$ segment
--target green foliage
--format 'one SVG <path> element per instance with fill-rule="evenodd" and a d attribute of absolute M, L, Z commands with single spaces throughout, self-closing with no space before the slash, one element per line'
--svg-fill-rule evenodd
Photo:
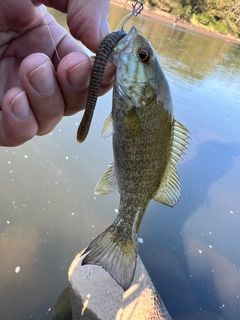
<path fill-rule="evenodd" d="M 151 0 L 147 0 L 147 1 L 150 5 L 151 6 L 155 7 L 156 6 L 158 1 Z"/>
<path fill-rule="evenodd" d="M 228 34 L 230 30 L 229 31 L 230 27 L 228 24 L 225 24 L 221 21 L 217 21 L 214 25 L 214 29 L 223 34 Z"/>
<path fill-rule="evenodd" d="M 211 21 L 211 19 L 207 13 L 200 13 L 202 14 L 198 14 L 197 17 L 198 21 L 202 24 L 205 25 L 209 25 Z"/>
<path fill-rule="evenodd" d="M 195 23 L 214 29 L 221 33 L 227 34 L 227 33 L 231 34 L 236 37 L 240 38 L 240 0 L 144 0 L 150 5 L 156 7 L 173 15 L 179 14 L 182 18 L 186 20 L 190 20 Z"/>

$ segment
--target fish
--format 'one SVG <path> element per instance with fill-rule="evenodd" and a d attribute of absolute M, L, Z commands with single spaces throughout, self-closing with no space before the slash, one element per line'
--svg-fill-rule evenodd
<path fill-rule="evenodd" d="M 188 136 L 188 130 L 174 118 L 173 109 L 173 103 L 168 83 L 154 51 L 149 41 L 140 34 L 134 25 L 130 30 L 117 44 L 110 55 L 110 59 L 117 69 L 113 88 L 112 111 L 104 123 L 102 131 L 103 138 L 112 135 L 112 143 L 114 160 L 103 174 L 96 186 L 95 193 L 101 195 L 116 193 L 120 193 L 120 202 L 117 216 L 111 226 L 93 240 L 84 251 L 82 255 L 86 254 L 81 265 L 91 264 L 102 266 L 125 291 L 131 286 L 135 274 L 138 244 L 138 231 L 149 202 L 153 199 L 172 208 L 179 201 L 181 193 L 181 184 L 176 167 L 186 148 Z"/>

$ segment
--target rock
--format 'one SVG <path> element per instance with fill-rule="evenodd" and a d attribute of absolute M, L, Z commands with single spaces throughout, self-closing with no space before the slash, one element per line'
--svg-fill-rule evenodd
<path fill-rule="evenodd" d="M 145 268 L 139 256 L 138 257 L 136 270 L 132 285 L 125 293 L 118 284 L 102 267 L 94 265 L 87 265 L 81 266 L 82 257 L 81 253 L 76 256 L 69 269 L 70 290 L 72 303 L 72 312 L 73 320 L 108 320 L 119 319 L 124 320 L 130 319 L 144 320 L 148 319 L 155 320 L 172 320 L 161 299 L 157 293 Z"/>

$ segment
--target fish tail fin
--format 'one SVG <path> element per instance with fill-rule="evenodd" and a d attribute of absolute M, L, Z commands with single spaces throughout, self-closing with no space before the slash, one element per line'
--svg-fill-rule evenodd
<path fill-rule="evenodd" d="M 137 235 L 134 240 L 131 237 L 127 239 L 123 239 L 122 235 L 116 226 L 112 225 L 91 242 L 87 249 L 82 253 L 84 254 L 88 253 L 82 261 L 82 265 L 87 264 L 99 265 L 103 267 L 111 276 L 123 289 L 125 291 L 131 286 L 135 272 L 136 267 L 137 253 Z"/>

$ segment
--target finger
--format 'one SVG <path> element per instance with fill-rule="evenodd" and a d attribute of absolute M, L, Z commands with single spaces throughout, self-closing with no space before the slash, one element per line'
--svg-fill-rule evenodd
<path fill-rule="evenodd" d="M 17 146 L 29 140 L 35 136 L 38 130 L 38 125 L 34 115 L 30 107 L 26 93 L 20 88 L 13 88 L 7 92 L 3 98 L 2 103 L 2 110 L 0 114 L 0 146 Z"/>
<path fill-rule="evenodd" d="M 109 61 L 108 61 L 104 71 L 103 76 L 101 81 L 101 85 L 99 93 L 99 96 L 101 96 L 103 95 L 111 89 L 113 85 L 115 77 L 116 69 L 116 67 Z"/>
<path fill-rule="evenodd" d="M 83 0 L 82 1 L 76 0 L 42 0 L 41 2 L 46 5 L 54 8 L 60 11 L 67 13 L 67 21 L 71 34 L 76 38 L 84 43 L 91 51 L 96 52 L 98 48 L 100 43 L 103 39 L 110 31 L 108 20 L 108 16 L 110 4 L 110 0 L 93 0 L 89 1 Z"/>
<path fill-rule="evenodd" d="M 39 53 L 35 53 L 24 59 L 19 70 L 19 75 L 23 89 L 26 93 L 32 110 L 38 123 L 38 130 L 37 134 L 40 135 L 46 134 L 52 130 L 62 118 L 65 106 L 64 99 L 56 79 L 55 71 L 50 60 L 46 55 Z"/>
<path fill-rule="evenodd" d="M 37 8 L 35 4 L 28 0 L 12 0 L 10 1 L 1 1 L 0 20 L 1 21 L 0 28 L 1 31 L 20 31 L 34 24 L 40 20 L 44 15 L 47 9 L 42 6 L 38 7 Z"/>
<path fill-rule="evenodd" d="M 110 4 L 110 0 L 92 0 L 90 1 L 73 1 L 73 5 L 69 7 L 67 18 L 68 25 L 70 30 L 74 37 L 81 40 L 91 51 L 96 52 L 98 48 L 100 43 L 106 35 L 107 36 L 110 32 L 110 28 L 108 22 L 108 16 Z M 75 10 L 75 6 L 80 4 L 81 2 L 81 9 L 77 13 Z"/>
<path fill-rule="evenodd" d="M 57 73 L 60 86 L 64 97 L 65 103 L 65 111 L 64 115 L 71 115 L 85 108 L 86 104 L 91 72 L 94 58 L 89 59 L 89 57 L 82 53 L 78 52 L 75 52 L 70 54 L 63 58 L 58 67 Z M 115 71 L 115 67 L 109 62 L 106 67 L 102 80 L 101 88 L 99 94 L 101 95 L 107 92 L 112 86 L 114 78 Z"/>
<path fill-rule="evenodd" d="M 65 110 L 64 115 L 71 115 L 77 112 L 85 107 L 87 95 L 91 72 L 91 63 L 89 57 L 83 53 L 78 52 L 74 52 L 69 54 L 61 60 L 57 70 L 58 80 L 64 97 L 65 103 Z"/>

